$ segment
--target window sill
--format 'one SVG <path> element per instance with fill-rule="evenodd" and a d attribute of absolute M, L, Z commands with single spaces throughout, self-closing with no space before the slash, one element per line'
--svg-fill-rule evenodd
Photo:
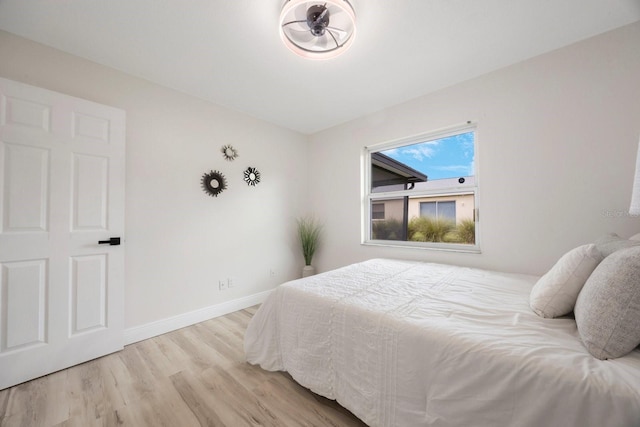
<path fill-rule="evenodd" d="M 467 253 L 480 254 L 481 252 L 480 248 L 476 245 L 467 245 L 444 243 L 433 243 L 427 244 L 416 242 L 392 241 L 371 240 L 362 242 L 361 245 L 366 246 L 373 246 L 395 248 L 403 249 L 424 250 L 447 252 Z"/>

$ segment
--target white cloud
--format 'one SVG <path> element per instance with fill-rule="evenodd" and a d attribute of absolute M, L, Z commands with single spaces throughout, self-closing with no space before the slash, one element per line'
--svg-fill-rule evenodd
<path fill-rule="evenodd" d="M 430 141 L 418 145 L 414 145 L 403 149 L 401 154 L 410 156 L 419 161 L 423 161 L 425 157 L 426 158 L 431 158 L 435 153 L 435 149 L 429 145 L 436 145 L 439 143 L 436 141 Z"/>

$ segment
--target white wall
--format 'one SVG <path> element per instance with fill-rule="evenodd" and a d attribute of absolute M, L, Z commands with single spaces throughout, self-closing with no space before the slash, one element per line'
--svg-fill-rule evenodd
<path fill-rule="evenodd" d="M 627 216 L 640 129 L 640 22 L 538 57 L 314 135 L 311 139 L 310 195 L 315 212 L 325 223 L 324 241 L 314 262 L 320 271 L 373 257 L 405 258 L 467 265 L 514 272 L 542 274 L 568 249 L 591 241 L 607 232 L 616 232 L 625 237 L 640 231 L 640 219 Z M 361 190 L 361 147 L 463 123 L 477 120 L 477 163 L 479 170 L 480 241 L 482 254 L 470 254 L 362 246 L 360 232 Z"/>
<path fill-rule="evenodd" d="M 126 252 L 125 328 L 132 328 L 213 306 L 268 290 L 283 281 L 299 276 L 303 263 L 295 236 L 295 217 L 303 213 L 307 195 L 307 137 L 150 83 L 7 33 L 0 31 L 0 76 L 123 109 L 127 111 L 126 190 L 126 231 L 124 248 Z M 201 176 L 212 169 L 220 170 L 228 179 L 228 189 L 216 198 L 205 195 L 200 185 Z M 255 187 L 248 187 L 243 180 L 243 171 L 249 166 L 257 167 L 262 175 L 262 182 Z M 223 160 L 220 147 L 231 143 L 239 152 L 239 158 L 232 162 Z M 218 278 L 235 277 L 236 288 L 218 291 Z"/>

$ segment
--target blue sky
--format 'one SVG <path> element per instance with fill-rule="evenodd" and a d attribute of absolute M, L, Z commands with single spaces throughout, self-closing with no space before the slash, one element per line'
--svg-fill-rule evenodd
<path fill-rule="evenodd" d="M 474 175 L 474 131 L 442 138 L 382 151 L 380 152 L 415 169 L 427 175 L 430 180 L 468 176 Z"/>

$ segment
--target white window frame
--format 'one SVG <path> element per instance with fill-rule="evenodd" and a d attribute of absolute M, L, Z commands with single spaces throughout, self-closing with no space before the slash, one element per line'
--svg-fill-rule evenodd
<path fill-rule="evenodd" d="M 362 197 L 361 216 L 361 244 L 365 245 L 408 248 L 475 253 L 480 253 L 479 206 L 479 199 L 478 195 L 479 183 L 477 155 L 478 151 L 478 136 L 477 125 L 471 122 L 447 128 L 369 146 L 363 148 L 361 160 L 362 164 L 362 187 L 361 191 Z M 468 132 L 474 132 L 474 179 L 472 183 L 467 182 L 453 186 L 430 189 L 414 189 L 401 191 L 379 192 L 373 193 L 371 190 L 372 186 L 371 153 L 432 140 L 439 139 Z M 372 240 L 371 235 L 371 204 L 376 201 L 400 198 L 406 196 L 412 197 L 425 196 L 442 196 L 461 195 L 464 194 L 474 194 L 475 245 L 465 244 L 434 242 L 424 242 L 385 240 Z"/>

